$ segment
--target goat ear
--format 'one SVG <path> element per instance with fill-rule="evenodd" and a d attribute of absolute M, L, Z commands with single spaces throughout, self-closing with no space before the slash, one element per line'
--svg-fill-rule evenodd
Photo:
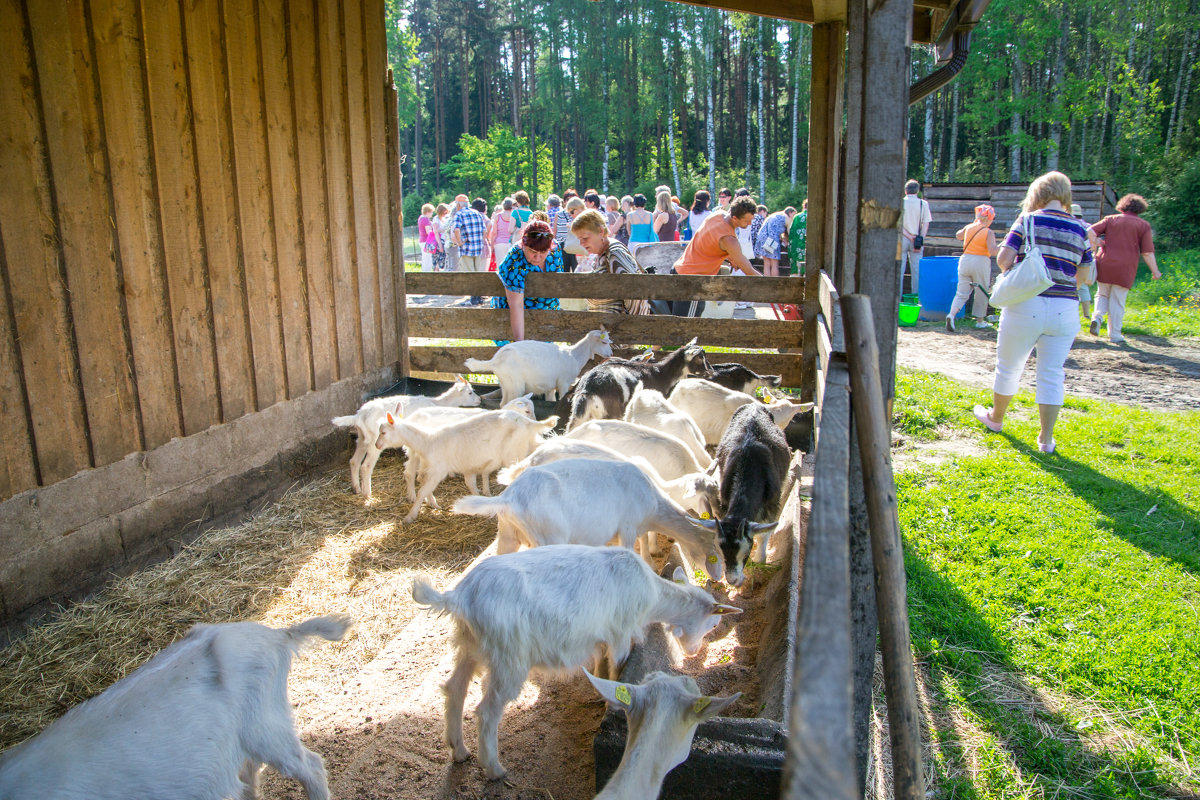
<path fill-rule="evenodd" d="M 386 417 L 388 425 L 394 425 L 395 421 L 392 414 L 389 412 Z"/>
<path fill-rule="evenodd" d="M 775 398 L 771 393 L 766 387 L 760 387 L 761 394 L 763 399 L 766 403 L 770 403 L 774 402 Z"/>
<path fill-rule="evenodd" d="M 719 464 L 717 460 L 713 459 L 709 466 L 704 470 L 705 474 L 712 476 L 716 476 Z"/>
<path fill-rule="evenodd" d="M 725 697 L 698 696 L 692 701 L 690 711 L 702 721 L 710 719 L 718 716 L 733 703 L 741 697 L 742 693 L 738 692 L 731 696 Z"/>
<path fill-rule="evenodd" d="M 718 615 L 724 615 L 739 614 L 743 613 L 743 609 L 724 604 L 716 603 L 714 606 L 712 613 Z"/>
<path fill-rule="evenodd" d="M 697 519 L 698 518 L 689 517 L 689 522 L 706 530 L 715 532 L 717 527 L 717 521 L 710 516 L 712 515 L 705 512 L 707 516 Z"/>
<path fill-rule="evenodd" d="M 686 573 L 681 566 L 676 566 L 675 570 L 673 571 L 671 580 L 675 583 L 687 584 L 689 581 Z"/>
<path fill-rule="evenodd" d="M 796 413 L 804 413 L 814 408 L 816 403 L 808 402 L 806 403 L 793 403 L 792 407 L 796 410 Z"/>
<path fill-rule="evenodd" d="M 762 523 L 749 523 L 749 530 L 751 535 L 758 535 L 767 533 L 773 531 L 779 524 L 777 520 L 776 522 Z"/>
<path fill-rule="evenodd" d="M 551 416 L 540 422 L 547 430 L 551 430 L 557 426 L 559 421 L 559 416 Z"/>
<path fill-rule="evenodd" d="M 615 706 L 628 710 L 632 706 L 633 693 L 636 688 L 627 684 L 596 677 L 585 669 L 584 673 L 595 689 L 606 701 Z"/>
<path fill-rule="evenodd" d="M 684 349 L 689 348 L 697 345 L 698 337 L 693 337 L 688 343 L 684 345 Z"/>

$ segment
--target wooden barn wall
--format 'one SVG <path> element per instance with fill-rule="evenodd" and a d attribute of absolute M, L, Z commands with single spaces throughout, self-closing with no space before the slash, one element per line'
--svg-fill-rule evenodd
<path fill-rule="evenodd" d="M 0 448 L 0 499 L 114 462 L 395 362 L 399 356 L 395 298 L 399 266 L 394 259 L 386 138 L 394 133 L 384 114 L 387 73 L 383 0 L 180 0 L 0 0 Z"/>

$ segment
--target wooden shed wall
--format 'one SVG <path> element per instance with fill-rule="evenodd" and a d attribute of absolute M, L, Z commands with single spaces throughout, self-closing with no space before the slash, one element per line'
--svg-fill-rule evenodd
<path fill-rule="evenodd" d="M 0 499 L 107 464 L 394 362 L 400 354 L 395 297 L 401 280 L 388 207 L 399 208 L 388 172 L 385 96 L 387 71 L 383 0 L 191 0 L 162 3 L 131 0 L 0 0 L 0 440 Z"/>

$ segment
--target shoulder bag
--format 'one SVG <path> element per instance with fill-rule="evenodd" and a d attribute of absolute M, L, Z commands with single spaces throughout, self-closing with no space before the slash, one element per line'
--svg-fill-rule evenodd
<path fill-rule="evenodd" d="M 1033 231 L 1034 227 L 1031 213 L 1023 216 L 1025 257 L 998 278 L 990 296 L 990 304 L 997 307 L 1005 307 L 1018 304 L 1037 296 L 1053 285 L 1044 258 L 1036 244 Z"/>

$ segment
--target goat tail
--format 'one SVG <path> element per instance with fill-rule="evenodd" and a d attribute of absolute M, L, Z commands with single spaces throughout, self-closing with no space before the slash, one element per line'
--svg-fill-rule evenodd
<path fill-rule="evenodd" d="M 492 517 L 508 510 L 508 503 L 504 501 L 502 497 L 488 497 L 476 495 L 471 495 L 460 498 L 451 509 L 456 513 L 479 516 Z"/>
<path fill-rule="evenodd" d="M 525 459 L 521 461 L 499 470 L 496 476 L 497 484 L 508 486 L 529 466 L 529 459 Z"/>
<path fill-rule="evenodd" d="M 329 641 L 339 641 L 343 639 L 349 629 L 355 623 L 351 616 L 337 614 L 312 618 L 285 629 L 286 633 L 295 640 L 302 641 L 314 637 L 319 637 Z"/>
<path fill-rule="evenodd" d="M 440 592 L 435 589 L 427 577 L 419 577 L 413 580 L 412 593 L 414 601 L 420 606 L 435 612 L 440 616 L 453 612 L 451 592 Z"/>
<path fill-rule="evenodd" d="M 335 426 L 342 427 L 354 427 L 356 417 L 352 414 L 347 416 L 341 416 L 333 418 L 332 422 Z"/>
<path fill-rule="evenodd" d="M 493 371 L 493 359 L 484 360 L 472 358 L 467 358 L 464 363 L 468 371 L 474 373 L 489 373 Z"/>

